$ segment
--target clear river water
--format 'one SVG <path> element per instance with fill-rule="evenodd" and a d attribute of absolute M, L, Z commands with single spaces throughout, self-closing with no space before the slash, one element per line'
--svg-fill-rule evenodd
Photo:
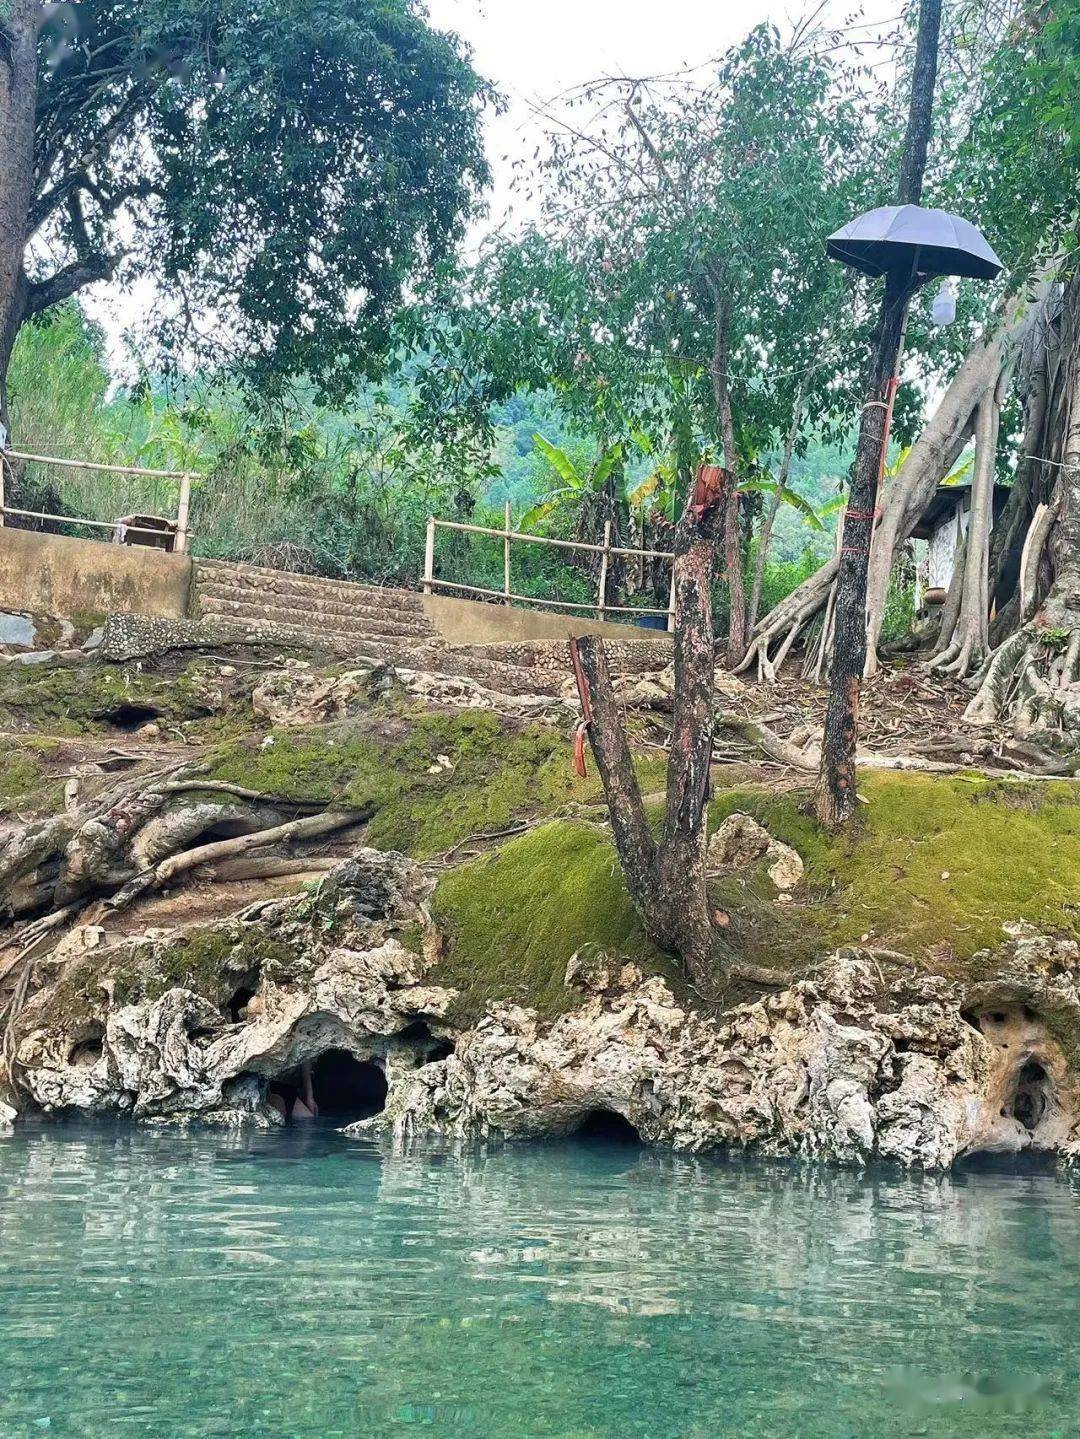
<path fill-rule="evenodd" d="M 0 1437 L 119 1439 L 134 1435 L 179 1439 L 330 1439 L 334 1436 L 560 1439 L 789 1439 L 875 1439 L 875 1435 L 1068 1436 L 1080 1435 L 1080 1186 L 1047 1174 L 964 1172 L 945 1178 L 679 1157 L 598 1139 L 458 1155 L 430 1147 L 403 1155 L 317 1126 L 254 1135 L 55 1125 L 0 1139 Z"/>

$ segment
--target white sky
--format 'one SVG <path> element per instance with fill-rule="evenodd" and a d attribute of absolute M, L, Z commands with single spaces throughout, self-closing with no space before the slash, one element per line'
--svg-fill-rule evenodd
<path fill-rule="evenodd" d="M 472 48 L 475 67 L 501 91 L 508 103 L 508 112 L 487 122 L 487 150 L 494 175 L 491 222 L 502 218 L 510 199 L 508 158 L 532 156 L 543 127 L 533 114 L 529 102 L 543 101 L 571 87 L 605 75 L 643 76 L 665 74 L 704 64 L 765 20 L 785 33 L 820 0 L 608 0 L 426 0 L 431 22 L 439 29 L 456 31 Z M 859 26 L 859 39 L 883 33 L 902 10 L 902 0 L 824 0 L 819 23 L 838 27 Z"/>
<path fill-rule="evenodd" d="M 548 99 L 568 88 L 603 75 L 658 75 L 704 64 L 764 20 L 772 21 L 784 33 L 816 0 L 624 0 L 444 0 L 427 0 L 431 22 L 439 29 L 456 31 L 473 49 L 475 67 L 501 91 L 509 105 L 505 114 L 487 119 L 486 144 L 494 178 L 488 225 L 505 218 L 511 200 L 510 159 L 531 156 L 543 131 L 528 102 Z M 126 371 L 122 337 L 126 326 L 144 310 L 153 296 L 150 282 L 125 295 L 108 286 L 97 286 L 88 298 L 87 308 L 107 331 L 114 370 Z M 858 38 L 882 33 L 901 11 L 903 0 L 825 0 L 819 23 L 841 26 L 863 26 Z"/>

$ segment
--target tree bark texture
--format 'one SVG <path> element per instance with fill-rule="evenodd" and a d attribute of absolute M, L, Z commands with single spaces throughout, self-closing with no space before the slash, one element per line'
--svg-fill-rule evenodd
<path fill-rule="evenodd" d="M 714 724 L 715 657 L 711 591 L 717 543 L 723 521 L 725 492 L 733 485 L 733 476 L 713 466 L 702 466 L 694 494 L 675 532 L 675 679 L 673 725 L 669 755 L 665 813 L 659 841 L 655 841 L 645 810 L 620 709 L 611 682 L 603 640 L 589 635 L 573 643 L 584 681 L 582 699 L 591 747 L 601 777 L 626 886 L 647 934 L 661 947 L 680 955 L 691 980 L 701 988 L 710 988 L 716 977 L 717 936 L 710 913 L 705 880 L 706 821 Z"/>
<path fill-rule="evenodd" d="M 736 478 L 738 463 L 728 370 L 728 342 L 727 333 L 730 315 L 730 304 L 724 292 L 722 275 L 710 277 L 710 289 L 715 305 L 714 346 L 710 364 L 710 376 L 725 467 L 731 478 L 724 491 L 722 523 L 725 577 L 729 594 L 729 619 L 727 643 L 728 663 L 737 664 L 745 652 L 747 639 L 746 608 L 739 528 L 739 499 Z"/>
<path fill-rule="evenodd" d="M 882 306 L 870 385 L 862 415 L 852 483 L 844 520 L 844 538 L 838 563 L 829 699 L 826 717 L 817 798 L 818 821 L 831 828 L 852 819 L 856 803 L 855 760 L 862 676 L 866 657 L 866 600 L 870 552 L 889 411 L 887 393 L 900 352 L 904 318 L 912 287 L 909 276 L 889 276 Z"/>
<path fill-rule="evenodd" d="M 0 158 L 3 181 L 0 185 L 0 423 L 8 424 L 7 372 L 17 331 L 26 311 L 27 287 L 24 267 L 27 215 L 33 192 L 35 115 L 37 84 L 37 22 L 40 10 L 37 0 L 8 0 L 0 9 Z"/>
<path fill-rule="evenodd" d="M 907 305 L 916 283 L 915 273 L 887 276 L 867 396 L 863 411 L 838 573 L 829 703 L 826 717 L 816 810 L 821 823 L 832 828 L 850 820 L 856 808 L 855 753 L 858 730 L 861 680 L 866 657 L 866 603 L 870 548 L 887 436 L 887 420 L 901 346 Z M 942 0 L 920 0 L 919 23 L 909 111 L 897 197 L 899 204 L 919 204 L 931 127 Z"/>
<path fill-rule="evenodd" d="M 1080 746 L 1080 270 L 1075 270 L 1064 282 L 1049 334 L 1048 372 L 1052 378 L 1041 411 L 1044 429 L 1036 437 L 1028 426 L 1024 436 L 1041 470 L 1055 477 L 1049 501 L 1037 505 L 1022 552 L 1019 579 L 1020 599 L 1014 610 L 1022 625 L 993 652 L 980 674 L 977 692 L 964 714 L 969 724 L 1009 723 L 1017 737 L 1044 736 L 1073 751 Z"/>

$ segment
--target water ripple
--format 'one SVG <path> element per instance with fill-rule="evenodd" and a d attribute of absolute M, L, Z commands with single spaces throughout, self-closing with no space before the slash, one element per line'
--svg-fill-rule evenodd
<path fill-rule="evenodd" d="M 242 1137 L 54 1126 L 0 1144 L 0 1439 L 88 1439 L 147 1434 L 172 1439 L 320 1439 L 339 1434 L 545 1439 L 868 1438 L 898 1434 L 1072 1436 L 1080 1393 L 1071 1351 L 1080 1298 L 1080 1215 L 1075 1188 L 1050 1176 L 860 1174 L 678 1157 L 581 1143 L 456 1156 L 434 1149 L 402 1156 L 319 1129 Z"/>

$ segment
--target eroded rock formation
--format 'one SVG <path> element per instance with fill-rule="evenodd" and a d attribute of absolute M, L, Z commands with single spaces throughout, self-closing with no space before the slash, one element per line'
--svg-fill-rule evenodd
<path fill-rule="evenodd" d="M 514 1005 L 494 1004 L 473 1027 L 454 1023 L 454 991 L 431 981 L 440 946 L 426 911 L 428 884 L 418 866 L 398 855 L 363 850 L 327 878 L 317 895 L 273 901 L 225 924 L 109 944 L 100 931 L 69 935 L 18 1020 L 15 1069 L 27 1103 L 51 1111 L 124 1112 L 141 1118 L 281 1122 L 270 1100 L 305 1063 L 324 1066 L 329 1108 L 346 1116 L 350 1089 L 363 1130 L 390 1129 L 399 1137 L 435 1132 L 461 1139 L 562 1135 L 619 1118 L 644 1141 L 698 1152 L 729 1145 L 856 1164 L 879 1158 L 938 1169 L 980 1151 L 1044 1150 L 1070 1159 L 1080 1153 L 1080 950 L 1074 942 L 1019 933 L 972 971 L 994 979 L 953 981 L 881 952 L 843 951 L 788 988 L 715 1018 L 680 1003 L 662 979 L 603 956 L 575 958 L 566 976 L 581 1004 L 552 1021 Z"/>

